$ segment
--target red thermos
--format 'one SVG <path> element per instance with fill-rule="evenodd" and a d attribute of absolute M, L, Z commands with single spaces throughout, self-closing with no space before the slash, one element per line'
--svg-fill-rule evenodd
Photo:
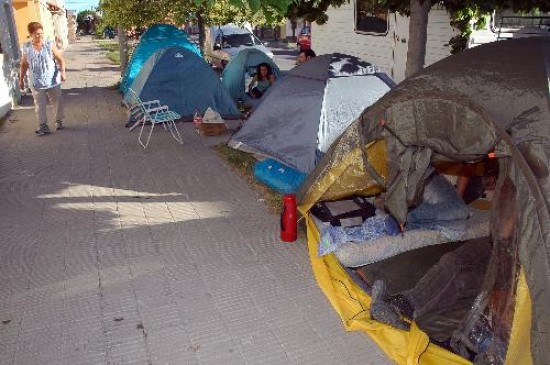
<path fill-rule="evenodd" d="M 283 210 L 281 214 L 281 240 L 285 242 L 294 242 L 297 238 L 297 217 L 296 198 L 295 194 L 286 194 L 283 198 Z"/>

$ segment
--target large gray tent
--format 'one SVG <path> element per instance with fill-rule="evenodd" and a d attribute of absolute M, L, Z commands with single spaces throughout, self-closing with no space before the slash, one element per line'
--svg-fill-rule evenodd
<path fill-rule="evenodd" d="M 333 200 L 378 189 L 385 192 L 385 208 L 400 222 L 406 222 L 408 210 L 418 204 L 430 167 L 437 163 L 463 163 L 480 161 L 488 155 L 498 158 L 499 172 L 492 219 L 493 253 L 487 269 L 482 290 L 462 323 L 463 329 L 454 333 L 455 349 L 461 349 L 460 343 L 472 350 L 468 340 L 480 318 L 487 316 L 494 339 L 478 351 L 488 356 L 483 363 L 550 364 L 550 225 L 550 96 L 549 92 L 550 66 L 550 36 L 503 41 L 480 46 L 438 62 L 403 82 L 362 113 L 341 136 L 310 175 L 301 193 L 300 211 L 305 214 L 318 201 Z M 360 315 L 349 311 L 349 289 L 340 286 L 344 279 L 338 273 L 339 267 L 329 268 L 331 263 L 312 256 L 313 267 L 319 283 L 330 283 L 338 278 L 338 285 L 322 284 L 323 289 L 342 316 L 347 328 L 360 328 Z M 432 358 L 427 363 L 456 363 L 439 357 L 447 356 L 434 347 L 420 347 L 418 353 L 405 355 L 394 349 L 404 331 L 384 332 L 380 329 L 372 334 L 397 363 L 412 363 L 410 356 Z M 308 226 L 308 238 L 315 237 L 315 230 Z M 363 303 L 359 311 L 364 311 L 371 301 Z M 413 270 L 415 266 L 412 262 L 408 270 Z"/>
<path fill-rule="evenodd" d="M 391 89 L 395 84 L 387 75 L 374 66 L 356 57 L 336 53 L 319 56 L 291 70 L 285 78 L 274 85 L 263 98 L 250 118 L 239 132 L 235 134 L 229 144 L 235 148 L 259 153 L 276 159 L 307 174 L 314 168 L 319 156 L 326 152 L 334 141 L 362 111 Z"/>

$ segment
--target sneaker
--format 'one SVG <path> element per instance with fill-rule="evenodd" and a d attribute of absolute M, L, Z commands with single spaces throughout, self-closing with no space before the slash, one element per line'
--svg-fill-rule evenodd
<path fill-rule="evenodd" d="M 40 136 L 47 135 L 45 134 L 50 134 L 51 132 L 50 128 L 46 125 L 42 126 L 37 130 L 34 132 Z"/>
<path fill-rule="evenodd" d="M 60 130 L 64 128 L 63 123 L 63 122 L 59 120 L 57 121 L 56 122 L 56 130 Z"/>
<path fill-rule="evenodd" d="M 398 311 L 393 306 L 388 303 L 385 284 L 381 279 L 374 282 L 372 289 L 372 299 L 370 311 L 371 317 L 373 319 L 399 329 L 406 330 L 410 329 L 410 324 L 404 320 Z"/>
<path fill-rule="evenodd" d="M 414 317 L 414 307 L 404 295 L 400 294 L 396 294 L 387 298 L 388 303 L 398 311 L 401 315 L 407 319 L 412 320 Z"/>

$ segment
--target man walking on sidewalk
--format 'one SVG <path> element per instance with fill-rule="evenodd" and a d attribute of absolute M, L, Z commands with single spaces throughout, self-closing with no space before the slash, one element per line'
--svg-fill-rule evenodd
<path fill-rule="evenodd" d="M 44 40 L 43 26 L 37 22 L 30 22 L 27 27 L 29 33 L 31 37 L 31 41 L 24 44 L 22 48 L 22 54 L 20 74 L 20 88 L 24 90 L 24 80 L 28 70 L 30 69 L 30 86 L 34 100 L 37 117 L 39 124 L 39 129 L 35 132 L 40 136 L 51 133 L 47 122 L 46 106 L 48 97 L 52 103 L 54 108 L 54 115 L 56 122 L 56 129 L 59 130 L 63 128 L 63 123 L 64 113 L 62 101 L 61 82 L 66 80 L 65 67 L 65 62 L 61 54 L 52 40 Z"/>

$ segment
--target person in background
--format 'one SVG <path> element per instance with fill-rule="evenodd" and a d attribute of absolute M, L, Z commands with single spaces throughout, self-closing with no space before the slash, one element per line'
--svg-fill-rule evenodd
<path fill-rule="evenodd" d="M 248 86 L 249 91 L 249 95 L 253 98 L 261 98 L 268 88 L 275 83 L 275 77 L 271 68 L 267 63 L 261 63 L 257 66 L 256 73 L 252 79 Z"/>
<path fill-rule="evenodd" d="M 20 87 L 22 90 L 26 87 L 24 81 L 29 69 L 30 82 L 29 82 L 35 105 L 35 110 L 40 128 L 34 132 L 41 136 L 51 132 L 47 122 L 47 115 L 46 111 L 47 99 L 49 99 L 53 105 L 54 113 L 54 118 L 56 121 L 56 129 L 59 130 L 63 128 L 63 124 L 64 112 L 62 100 L 61 83 L 66 80 L 65 63 L 63 56 L 52 40 L 44 40 L 43 26 L 38 22 L 30 22 L 27 27 L 29 33 L 31 37 L 31 41 L 23 44 L 20 72 Z"/>
<path fill-rule="evenodd" d="M 311 49 L 306 49 L 308 50 L 301 51 L 296 60 L 296 64 L 299 65 L 304 63 L 315 57 L 317 57 L 316 56 L 315 52 Z"/>

